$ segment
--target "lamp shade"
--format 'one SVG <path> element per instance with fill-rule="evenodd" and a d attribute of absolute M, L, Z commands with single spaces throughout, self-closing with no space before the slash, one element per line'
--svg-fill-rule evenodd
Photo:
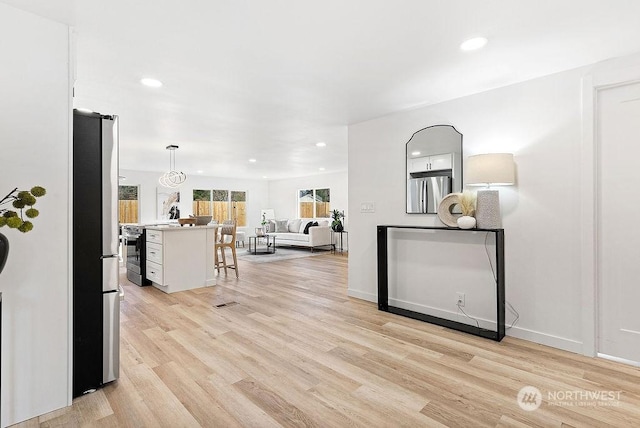
<path fill-rule="evenodd" d="M 515 165 L 513 159 L 513 154 L 507 153 L 493 153 L 489 154 L 483 154 L 471 156 L 467 159 L 465 171 L 466 184 L 474 186 L 481 185 L 512 185 L 515 181 Z"/>

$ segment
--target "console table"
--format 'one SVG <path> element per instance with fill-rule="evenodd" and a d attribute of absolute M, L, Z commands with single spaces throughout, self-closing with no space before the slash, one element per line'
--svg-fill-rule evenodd
<path fill-rule="evenodd" d="M 389 225 L 377 225 L 377 262 L 378 284 L 378 309 L 384 311 L 435 324 L 498 341 L 502 340 L 505 335 L 505 281 L 504 258 L 504 229 L 460 229 L 444 227 Z M 495 244 L 496 306 L 497 310 L 496 321 L 497 327 L 495 331 L 410 310 L 388 305 L 388 233 L 389 229 L 422 229 L 460 233 L 484 232 L 493 234 L 495 238 Z"/>

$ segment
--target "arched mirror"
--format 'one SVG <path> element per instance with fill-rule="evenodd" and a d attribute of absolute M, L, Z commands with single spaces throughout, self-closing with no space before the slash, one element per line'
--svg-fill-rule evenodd
<path fill-rule="evenodd" d="M 407 213 L 435 214 L 443 197 L 450 193 L 462 191 L 462 135 L 452 125 L 435 125 L 417 131 L 406 144 L 406 193 Z"/>

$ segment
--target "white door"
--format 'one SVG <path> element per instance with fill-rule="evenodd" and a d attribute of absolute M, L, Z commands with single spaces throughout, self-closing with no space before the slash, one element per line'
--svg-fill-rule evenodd
<path fill-rule="evenodd" d="M 598 353 L 634 362 L 640 362 L 640 225 L 640 128 L 640 83 L 634 83 L 599 91 L 597 107 L 597 189 L 597 247 L 598 297 Z"/>

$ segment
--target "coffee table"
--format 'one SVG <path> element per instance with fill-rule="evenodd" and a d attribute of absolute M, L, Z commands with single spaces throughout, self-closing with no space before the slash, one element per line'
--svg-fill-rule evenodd
<path fill-rule="evenodd" d="M 254 255 L 261 254 L 274 254 L 276 251 L 276 236 L 267 234 L 260 236 L 255 235 L 253 236 L 249 236 L 249 243 L 247 252 Z M 265 247 L 258 248 L 257 245 L 258 239 L 264 239 L 266 243 Z"/>

